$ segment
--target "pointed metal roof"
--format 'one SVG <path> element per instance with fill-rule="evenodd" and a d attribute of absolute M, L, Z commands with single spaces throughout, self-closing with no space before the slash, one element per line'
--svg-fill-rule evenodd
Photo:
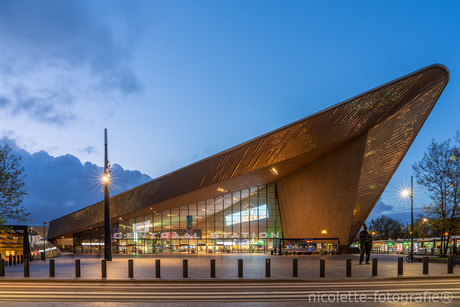
<path fill-rule="evenodd" d="M 111 198 L 111 210 L 114 221 L 120 217 L 124 219 L 143 215 L 151 212 L 150 208 L 159 211 L 180 206 L 215 197 L 230 192 L 274 182 L 350 141 L 367 134 L 366 148 L 362 165 L 358 193 L 349 240 L 351 242 L 384 190 L 442 92 L 448 82 L 449 74 L 447 68 L 441 65 L 432 65 L 371 90 L 310 116 L 173 172 L 158 178 Z M 50 222 L 50 239 L 65 235 L 103 224 L 103 203 L 100 202 Z M 275 176 L 270 170 L 274 166 L 279 174 Z"/>

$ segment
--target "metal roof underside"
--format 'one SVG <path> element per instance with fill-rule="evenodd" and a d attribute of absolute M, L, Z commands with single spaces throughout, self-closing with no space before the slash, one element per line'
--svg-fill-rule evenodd
<path fill-rule="evenodd" d="M 124 219 L 180 206 L 226 194 L 215 190 L 219 187 L 231 192 L 273 182 L 306 165 L 325 154 L 366 133 L 368 134 L 350 237 L 352 240 L 378 200 L 399 164 L 415 138 L 449 80 L 449 71 L 443 65 L 432 65 L 355 97 L 308 117 L 254 139 L 112 197 L 110 201 L 113 222 L 120 217 Z M 54 238 L 74 233 L 90 227 L 97 227 L 103 225 L 103 201 L 94 204 L 50 222 L 49 237 Z M 275 176 L 269 169 L 274 166 L 280 175 Z"/>

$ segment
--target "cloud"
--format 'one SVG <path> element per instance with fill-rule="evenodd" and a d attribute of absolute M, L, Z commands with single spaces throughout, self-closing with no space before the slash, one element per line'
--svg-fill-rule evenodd
<path fill-rule="evenodd" d="M 60 125 L 64 125 L 75 119 L 74 115 L 68 113 L 65 107 L 66 106 L 72 105 L 72 96 L 65 90 L 56 91 L 44 90 L 33 93 L 31 90 L 27 90 L 24 86 L 17 86 L 15 90 L 14 101 L 14 106 L 12 110 L 12 115 L 23 113 L 27 113 L 28 115 L 41 122 L 45 122 Z"/>
<path fill-rule="evenodd" d="M 405 223 L 409 221 L 411 217 L 410 208 L 406 208 L 396 207 L 389 205 L 385 203 L 380 199 L 375 206 L 368 218 L 367 222 L 380 216 L 385 215 Z M 422 208 L 418 207 L 414 207 L 414 218 L 423 213 Z"/>
<path fill-rule="evenodd" d="M 95 146 L 87 146 L 89 147 L 79 149 L 80 152 L 83 152 L 89 154 L 98 154 L 98 152 Z"/>
<path fill-rule="evenodd" d="M 137 34 L 137 20 L 133 18 L 132 12 L 124 12 L 116 2 L 108 1 L 14 1 L 0 1 L 0 75 L 0 108 L 11 107 L 11 115 L 26 114 L 39 121 L 60 125 L 66 124 L 74 119 L 73 106 L 78 98 L 101 94 L 117 99 L 117 94 L 123 97 L 141 92 L 143 87 L 131 66 Z M 127 11 L 136 9 L 130 7 Z"/>
<path fill-rule="evenodd" d="M 0 96 L 0 109 L 5 107 L 10 104 L 10 102 L 8 98 Z"/>
<path fill-rule="evenodd" d="M 51 156 L 45 151 L 41 151 L 31 154 L 18 147 L 15 142 L 6 138 L 0 139 L 0 144 L 6 142 L 12 146 L 14 152 L 22 157 L 26 175 L 25 180 L 25 186 L 28 196 L 23 203 L 24 207 L 31 213 L 30 224 L 37 224 L 57 218 L 97 202 L 103 199 L 100 182 L 100 176 L 103 172 L 103 168 L 89 162 L 82 164 L 80 160 L 71 154 L 55 157 Z M 112 173 L 116 183 L 111 189 L 111 195 L 117 194 L 151 180 L 150 177 L 138 171 L 124 170 L 120 165 L 114 164 Z"/>
<path fill-rule="evenodd" d="M 378 215 L 383 214 L 383 213 L 392 211 L 394 208 L 393 206 L 385 204 L 382 200 L 379 200 L 374 208 L 372 212 L 373 215 Z"/>

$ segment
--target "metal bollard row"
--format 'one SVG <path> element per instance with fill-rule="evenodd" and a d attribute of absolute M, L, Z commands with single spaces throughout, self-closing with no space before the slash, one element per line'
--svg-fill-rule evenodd
<path fill-rule="evenodd" d="M 265 277 L 270 277 L 271 275 L 270 260 L 271 259 L 266 259 L 265 264 Z"/>
<path fill-rule="evenodd" d="M 134 278 L 134 268 L 133 261 L 134 260 L 130 259 L 128 261 L 128 278 Z"/>
<path fill-rule="evenodd" d="M 102 261 L 101 259 L 101 278 L 107 278 L 107 262 L 104 258 Z"/>
<path fill-rule="evenodd" d="M 75 277 L 77 278 L 81 277 L 81 270 L 80 263 L 80 259 L 76 259 L 75 262 Z"/>
<path fill-rule="evenodd" d="M 293 277 L 298 277 L 298 259 L 293 259 Z"/>
<path fill-rule="evenodd" d="M 429 258 L 427 257 L 423 257 L 423 274 L 429 274 Z"/>
<path fill-rule="evenodd" d="M 238 277 L 241 278 L 243 277 L 243 259 L 238 259 Z"/>
<path fill-rule="evenodd" d="M 372 261 L 372 276 L 377 276 L 378 274 L 378 260 L 377 258 L 373 258 Z"/>
<path fill-rule="evenodd" d="M 5 266 L 13 264 L 17 261 L 18 264 L 22 262 L 24 267 L 24 277 L 30 277 L 30 261 L 29 259 L 18 256 L 17 257 L 10 255 L 11 262 L 0 259 L 0 277 L 5 277 Z M 447 274 L 453 274 L 455 264 L 455 260 L 454 256 L 448 256 L 447 269 Z M 292 265 L 292 277 L 299 277 L 299 268 L 298 259 L 293 259 Z M 49 277 L 52 278 L 56 276 L 55 263 L 55 259 L 49 259 Z M 267 258 L 265 260 L 265 278 L 271 278 L 271 259 Z M 326 263 L 325 259 L 320 259 L 319 277 L 324 278 L 326 274 Z M 134 259 L 128 259 L 128 278 L 134 278 Z M 216 278 L 216 259 L 210 259 L 210 278 Z M 423 275 L 429 275 L 429 257 L 422 257 L 423 267 Z M 188 259 L 183 259 L 183 263 L 182 267 L 183 272 L 182 277 L 188 279 L 189 275 Z M 75 278 L 81 278 L 81 263 L 80 259 L 75 259 Z M 403 257 L 397 257 L 397 275 L 403 275 Z M 372 258 L 372 276 L 378 276 L 378 258 Z M 352 277 L 352 259 L 346 259 L 346 277 Z M 107 260 L 101 260 L 101 278 L 107 278 Z M 155 278 L 161 278 L 161 272 L 160 259 L 155 259 Z M 243 259 L 238 259 L 238 278 L 244 278 L 243 267 Z"/>
<path fill-rule="evenodd" d="M 188 278 L 188 261 L 189 260 L 185 259 L 183 261 L 183 278 Z"/>
<path fill-rule="evenodd" d="M 55 277 L 55 266 L 54 259 L 50 259 L 49 262 L 49 277 Z"/>
<path fill-rule="evenodd" d="M 160 269 L 161 271 L 160 265 L 160 261 L 158 258 L 155 262 L 155 266 L 156 278 L 160 278 Z"/>
<path fill-rule="evenodd" d="M 346 277 L 352 277 L 352 261 L 351 259 L 347 259 L 346 262 Z"/>
<path fill-rule="evenodd" d="M 323 278 L 325 277 L 325 261 L 324 259 L 320 259 L 320 277 Z"/>
<path fill-rule="evenodd" d="M 24 261 L 24 277 L 30 277 L 29 265 L 29 261 L 30 260 L 26 259 Z"/>
<path fill-rule="evenodd" d="M 216 276 L 216 270 L 215 259 L 211 259 L 210 262 L 210 276 L 211 278 L 215 278 Z"/>
<path fill-rule="evenodd" d="M 397 272 L 398 275 L 403 275 L 403 257 L 398 257 L 397 270 L 398 274 Z"/>
<path fill-rule="evenodd" d="M 455 256 L 448 256 L 448 264 L 447 273 L 449 274 L 453 274 L 453 271 Z"/>

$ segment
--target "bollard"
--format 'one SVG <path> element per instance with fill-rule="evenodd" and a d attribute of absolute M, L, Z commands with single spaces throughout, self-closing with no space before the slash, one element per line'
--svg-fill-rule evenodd
<path fill-rule="evenodd" d="M 18 255 L 16 256 L 17 260 L 17 264 L 20 264 L 21 263 L 20 258 L 20 256 Z"/>
<path fill-rule="evenodd" d="M 16 256 L 13 255 L 12 259 L 13 261 L 13 265 L 16 265 L 17 264 L 16 260 Z"/>
<path fill-rule="evenodd" d="M 156 261 L 155 259 L 155 264 L 156 278 L 160 278 L 160 261 L 158 258 Z"/>
<path fill-rule="evenodd" d="M 243 259 L 238 259 L 238 277 L 241 278 L 243 277 Z"/>
<path fill-rule="evenodd" d="M 101 278 L 107 278 L 107 263 L 105 259 L 102 259 L 101 262 Z"/>
<path fill-rule="evenodd" d="M 21 264 L 22 264 L 24 259 L 23 254 L 22 256 L 21 254 L 20 259 Z"/>
<path fill-rule="evenodd" d="M 129 278 L 133 278 L 134 277 L 133 266 L 133 259 L 129 259 L 128 262 L 128 276 Z"/>
<path fill-rule="evenodd" d="M 449 274 L 453 274 L 454 258 L 454 256 L 448 256 L 448 268 L 447 273 Z"/>
<path fill-rule="evenodd" d="M 10 254 L 9 257 L 8 265 L 11 266 L 13 263 L 12 258 L 12 254 Z"/>
<path fill-rule="evenodd" d="M 4 277 L 5 275 L 5 265 L 4 260 L 0 258 L 0 277 Z"/>
<path fill-rule="evenodd" d="M 429 274 L 429 258 L 427 257 L 423 257 L 423 274 Z"/>
<path fill-rule="evenodd" d="M 398 269 L 397 274 L 399 275 L 403 275 L 403 257 L 398 257 L 398 262 L 397 271 Z"/>
<path fill-rule="evenodd" d="M 75 262 L 75 277 L 77 278 L 81 277 L 81 270 L 80 263 L 80 259 L 76 259 Z"/>
<path fill-rule="evenodd" d="M 24 261 L 24 277 L 29 277 L 30 274 L 29 269 L 29 261 L 30 260 L 26 259 Z"/>
<path fill-rule="evenodd" d="M 187 259 L 183 259 L 183 278 L 188 278 L 188 261 Z"/>
<path fill-rule="evenodd" d="M 49 277 L 55 277 L 55 264 L 54 259 L 50 259 L 49 262 Z"/>
<path fill-rule="evenodd" d="M 270 259 L 266 259 L 265 264 L 265 277 L 270 277 Z"/>
<path fill-rule="evenodd" d="M 211 270 L 210 276 L 211 278 L 215 278 L 216 276 L 215 261 L 215 259 L 211 259 L 210 262 L 210 266 L 211 266 L 210 270 Z"/>
<path fill-rule="evenodd" d="M 320 259 L 320 277 L 325 277 L 325 261 L 324 259 Z"/>
<path fill-rule="evenodd" d="M 298 259 L 293 259 L 293 277 L 298 277 Z"/>
<path fill-rule="evenodd" d="M 346 277 L 352 277 L 352 261 L 351 259 L 347 259 L 346 262 Z"/>
<path fill-rule="evenodd" d="M 378 274 L 378 259 L 376 258 L 372 258 L 372 276 L 377 276 Z"/>

